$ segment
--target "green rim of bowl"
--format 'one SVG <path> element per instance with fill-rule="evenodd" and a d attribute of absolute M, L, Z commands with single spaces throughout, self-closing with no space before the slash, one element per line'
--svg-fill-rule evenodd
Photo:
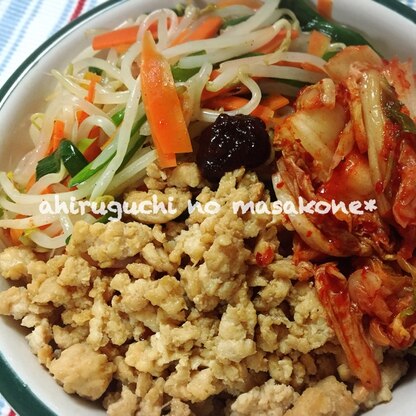
<path fill-rule="evenodd" d="M 20 416 L 58 416 L 42 403 L 32 392 L 29 387 L 22 382 L 13 370 L 7 363 L 0 351 L 0 391 L 5 398 Z M 19 67 L 8 80 L 0 90 L 0 109 L 21 78 L 23 78 L 28 71 L 33 68 L 46 52 L 80 24 L 116 5 L 128 0 L 110 0 L 105 3 L 89 11 L 60 30 L 31 54 Z M 397 0 L 373 0 L 382 5 L 416 23 L 416 11 L 405 5 Z"/>
<path fill-rule="evenodd" d="M 416 23 L 416 11 L 398 0 L 372 0 L 386 7 L 391 10 L 392 10 L 415 23 Z"/>

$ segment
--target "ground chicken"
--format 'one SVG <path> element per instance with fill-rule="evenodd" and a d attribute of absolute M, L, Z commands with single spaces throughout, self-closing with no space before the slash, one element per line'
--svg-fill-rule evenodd
<path fill-rule="evenodd" d="M 107 410 L 107 414 L 110 416 L 134 416 L 137 409 L 138 399 L 136 395 L 126 386 L 123 386 L 121 393 L 121 397 L 115 402 L 110 404 Z"/>
<path fill-rule="evenodd" d="M 192 196 L 191 192 L 179 190 L 176 188 L 165 188 L 163 192 L 156 190 L 150 190 L 146 192 L 140 191 L 132 191 L 125 195 L 125 202 L 128 204 L 129 208 L 136 209 L 140 212 L 130 214 L 132 218 L 145 224 L 164 224 L 177 218 L 188 208 L 188 203 Z"/>
<path fill-rule="evenodd" d="M 154 384 L 151 388 L 146 394 L 143 398 L 140 403 L 138 413 L 137 411 L 136 416 L 160 416 L 163 403 L 163 390 L 165 382 L 163 378 L 158 378 L 154 383 Z"/>
<path fill-rule="evenodd" d="M 353 399 L 351 392 L 347 390 L 347 385 L 337 381 L 335 377 L 331 376 L 322 380 L 314 386 L 307 389 L 304 392 L 296 401 L 293 408 L 286 412 L 285 416 L 352 416 L 358 411 L 358 406 Z"/>
<path fill-rule="evenodd" d="M 259 387 L 254 388 L 248 392 L 240 395 L 231 406 L 231 416 L 249 416 L 253 415 L 262 416 L 282 416 L 298 397 L 298 394 L 294 391 L 292 387 L 279 384 L 276 384 L 274 380 L 270 380 Z"/>
<path fill-rule="evenodd" d="M 184 403 L 180 400 L 176 398 L 173 398 L 170 404 L 170 412 L 167 416 L 194 416 L 194 414 L 186 403 Z"/>
<path fill-rule="evenodd" d="M 175 274 L 178 267 L 178 264 L 171 263 L 169 256 L 166 252 L 163 247 L 156 247 L 153 243 L 149 243 L 141 249 L 141 254 L 145 261 L 158 272 L 164 272 L 173 275 Z"/>
<path fill-rule="evenodd" d="M 61 353 L 60 357 L 52 361 L 49 368 L 56 380 L 63 385 L 64 390 L 68 393 L 75 393 L 91 400 L 95 400 L 102 396 L 106 390 L 111 380 L 116 367 L 109 362 L 106 355 L 95 352 L 86 342 L 73 345 Z"/>
<path fill-rule="evenodd" d="M 34 329 L 31 333 L 26 336 L 26 338 L 29 342 L 29 346 L 33 353 L 38 356 L 39 361 L 44 364 L 48 367 L 52 359 L 53 352 L 53 348 L 49 344 L 53 337 L 52 331 L 49 323 L 46 319 L 42 319 L 40 323 Z"/>
<path fill-rule="evenodd" d="M 151 241 L 152 237 L 152 230 L 146 225 L 134 222 L 125 223 L 119 222 L 110 222 L 107 224 L 95 223 L 91 225 L 85 222 L 80 221 L 75 224 L 72 236 L 67 247 L 68 254 L 75 256 L 83 254 L 87 254 L 103 268 L 107 268 L 113 266 L 116 260 L 123 260 L 137 255 L 145 245 Z"/>
<path fill-rule="evenodd" d="M 13 316 L 14 319 L 21 319 L 29 313 L 30 304 L 30 300 L 28 294 L 28 290 L 24 287 L 19 287 L 13 286 L 8 289 L 4 291 L 0 292 L 0 315 Z"/>
<path fill-rule="evenodd" d="M 198 371 L 191 368 L 189 358 L 181 358 L 175 368 L 175 371 L 167 378 L 165 386 L 165 392 L 173 397 L 176 397 L 184 401 L 201 402 L 211 396 L 219 393 L 222 389 L 221 383 L 216 379 L 211 369 L 207 368 Z"/>
<path fill-rule="evenodd" d="M 257 323 L 257 319 L 256 312 L 252 303 L 248 298 L 246 290 L 247 288 L 243 286 L 242 291 L 243 295 L 241 296 L 242 300 L 237 303 L 237 306 L 228 305 L 227 308 L 220 321 L 218 338 L 216 351 L 217 357 L 221 360 L 228 360 L 238 362 L 251 355 L 255 354 L 256 350 L 256 344 L 254 340 L 254 329 Z"/>
<path fill-rule="evenodd" d="M 167 186 L 179 188 L 198 188 L 202 186 L 203 181 L 202 176 L 200 171 L 195 163 L 187 163 L 185 162 L 172 169 L 161 170 L 155 163 L 150 164 L 146 170 L 147 177 L 143 180 L 148 189 L 153 190 L 163 190 Z"/>
<path fill-rule="evenodd" d="M 89 333 L 89 329 L 88 325 L 72 327 L 71 325 L 63 327 L 56 325 L 52 326 L 53 337 L 54 341 L 61 350 L 66 349 L 75 344 L 85 341 Z"/>
<path fill-rule="evenodd" d="M 168 172 L 167 177 L 167 184 L 174 187 L 181 188 L 196 188 L 200 187 L 203 180 L 201 173 L 199 169 L 195 163 L 182 163 L 176 167 Z"/>
<path fill-rule="evenodd" d="M 15 285 L 0 293 L 0 314 L 12 316 L 30 331 L 27 337 L 30 348 L 66 391 L 93 400 L 100 398 L 109 415 L 160 416 L 207 416 L 221 414 L 233 415 L 338 416 L 352 415 L 358 409 L 345 385 L 335 380 L 334 374 L 354 388 L 354 398 L 363 408 L 391 398 L 391 388 L 407 369 L 403 360 L 389 357 L 381 348 L 376 350 L 377 359 L 382 365 L 383 389 L 377 393 L 370 393 L 359 384 L 351 372 L 342 349 L 327 322 L 313 284 L 314 264 L 306 260 L 296 264 L 292 256 L 282 256 L 279 238 L 285 221 L 283 216 L 269 214 L 270 196 L 255 174 L 241 169 L 225 174 L 215 190 L 206 186 L 195 163 L 183 163 L 175 168 L 162 170 L 154 164 L 148 165 L 145 183 L 148 189 L 129 194 L 133 200 L 157 195 L 162 199 L 175 195 L 201 203 L 187 216 L 152 219 L 149 223 L 161 222 L 151 227 L 137 222 L 76 223 L 66 251 L 50 258 L 43 254 L 34 255 L 26 248 L 9 248 L 0 255 L 0 271 Z M 249 206 L 244 213 L 240 206 L 251 202 L 263 204 L 263 213 L 255 213 Z M 206 213 L 201 207 L 214 200 L 220 208 L 214 213 Z"/>
<path fill-rule="evenodd" d="M 0 275 L 7 279 L 14 280 L 18 280 L 25 277 L 29 277 L 27 267 L 30 262 L 38 260 L 31 249 L 26 247 L 21 246 L 19 247 L 9 247 L 0 253 Z"/>

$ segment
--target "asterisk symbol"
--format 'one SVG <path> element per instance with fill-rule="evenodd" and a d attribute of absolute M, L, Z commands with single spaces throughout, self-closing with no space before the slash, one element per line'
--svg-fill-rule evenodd
<path fill-rule="evenodd" d="M 369 212 L 373 212 L 377 210 L 378 209 L 376 204 L 376 200 L 374 199 L 370 199 L 372 200 L 364 201 L 364 209 Z"/>

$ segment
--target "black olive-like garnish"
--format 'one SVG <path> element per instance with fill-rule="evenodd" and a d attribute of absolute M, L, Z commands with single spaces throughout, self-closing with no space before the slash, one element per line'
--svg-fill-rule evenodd
<path fill-rule="evenodd" d="M 218 182 L 225 173 L 239 168 L 243 166 L 249 169 L 253 169 L 260 166 L 268 160 L 271 152 L 271 145 L 265 123 L 260 119 L 256 117 L 245 115 L 230 116 L 225 114 L 221 114 L 214 123 L 203 131 L 199 139 L 199 147 L 196 159 L 198 165 L 204 177 L 208 180 L 214 182 Z"/>

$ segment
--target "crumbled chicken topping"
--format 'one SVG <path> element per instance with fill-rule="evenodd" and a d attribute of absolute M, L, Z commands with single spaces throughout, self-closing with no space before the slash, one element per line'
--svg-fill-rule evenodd
<path fill-rule="evenodd" d="M 59 358 L 52 360 L 49 367 L 50 371 L 58 382 L 63 385 L 64 390 L 68 393 L 75 393 L 91 400 L 95 400 L 101 397 L 106 390 L 112 378 L 115 368 L 114 364 L 110 363 L 106 355 L 95 351 L 91 346 L 86 343 L 77 343 L 62 352 Z"/>
<path fill-rule="evenodd" d="M 11 247 L 0 253 L 0 271 L 14 286 L 0 293 L 0 314 L 11 316 L 31 331 L 27 337 L 31 349 L 68 393 L 74 393 L 91 400 L 102 399 L 109 415 L 176 416 L 202 416 L 216 414 L 225 409 L 228 415 L 351 416 L 361 407 L 369 407 L 391 398 L 391 388 L 407 369 L 403 359 L 388 357 L 382 366 L 383 389 L 377 394 L 369 392 L 357 382 L 346 364 L 346 359 L 328 323 L 312 282 L 313 265 L 305 260 L 295 266 L 292 258 L 279 255 L 279 231 L 283 229 L 284 218 L 266 213 L 234 212 L 233 204 L 239 201 L 270 203 L 270 196 L 255 174 L 239 169 L 224 176 L 215 191 L 206 186 L 195 163 L 184 163 L 173 169 L 162 170 L 153 164 L 148 167 L 145 181 L 148 191 L 132 191 L 125 198 L 138 202 L 156 195 L 161 198 L 179 197 L 183 207 L 186 199 L 192 198 L 202 205 L 215 200 L 221 208 L 213 215 L 197 208 L 181 219 L 164 215 L 146 218 L 131 216 L 142 222 L 76 223 L 66 251 L 47 260 L 24 247 Z M 355 387 L 353 395 L 335 376 Z M 266 262 L 257 262 L 265 253 L 269 253 Z"/>

